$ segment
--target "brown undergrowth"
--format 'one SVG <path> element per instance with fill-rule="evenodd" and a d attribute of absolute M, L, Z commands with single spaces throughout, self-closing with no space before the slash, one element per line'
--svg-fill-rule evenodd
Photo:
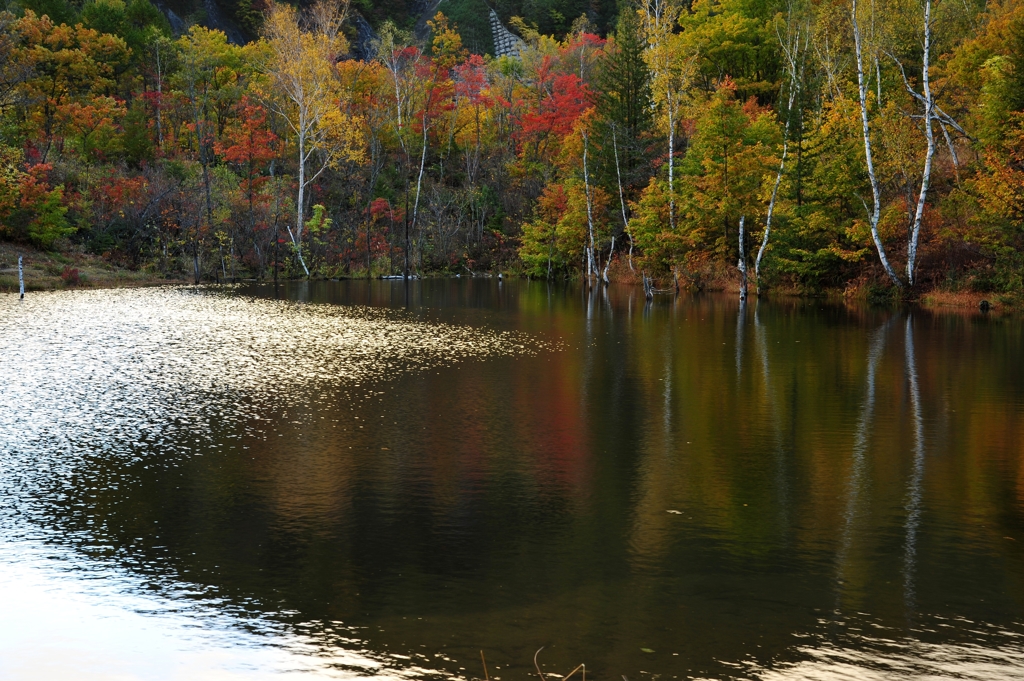
<path fill-rule="evenodd" d="M 101 288 L 143 286 L 171 283 L 183 283 L 181 279 L 169 279 L 158 273 L 144 270 L 134 271 L 118 267 L 98 256 L 82 252 L 46 252 L 24 245 L 0 241 L 0 292 L 15 292 L 19 289 L 18 270 L 18 256 L 22 256 L 25 286 L 27 291 L 36 291 L 81 288 Z"/>

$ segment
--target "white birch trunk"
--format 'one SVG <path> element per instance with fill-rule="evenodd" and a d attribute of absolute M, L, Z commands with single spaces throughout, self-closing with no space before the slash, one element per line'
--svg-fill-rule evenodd
<path fill-rule="evenodd" d="M 669 214 L 670 228 L 673 232 L 675 228 L 674 179 L 674 109 L 672 99 L 671 87 L 668 87 L 666 99 L 668 111 L 668 125 L 669 129 L 668 144 L 668 170 L 669 192 Z"/>
<path fill-rule="evenodd" d="M 783 176 L 788 149 L 788 134 L 789 122 L 787 119 L 786 129 L 784 136 L 783 152 L 770 200 L 767 213 L 764 233 L 754 264 L 756 287 L 758 295 L 762 292 L 760 269 L 762 260 L 767 248 L 769 242 L 773 216 L 779 187 Z"/>
<path fill-rule="evenodd" d="M 624 231 L 628 231 L 628 220 L 622 184 L 619 160 L 617 149 L 617 144 L 614 123 L 612 127 L 613 143 L 613 148 L 617 177 L 618 192 L 620 200 L 621 211 L 624 224 Z"/>
<path fill-rule="evenodd" d="M 612 128 L 613 138 L 613 148 L 616 167 L 618 190 L 624 225 L 624 233 L 629 237 L 630 241 L 629 256 L 628 260 L 631 271 L 635 271 L 633 267 L 632 258 L 632 248 L 633 250 L 632 238 L 629 232 L 629 222 L 623 192 L 619 159 L 617 152 L 617 144 L 614 125 Z M 614 250 L 614 236 L 612 242 L 612 250 Z"/>
<path fill-rule="evenodd" d="M 25 289 L 24 283 L 23 266 L 23 259 L 21 255 L 18 255 L 18 266 L 19 288 L 20 294 L 19 299 L 24 299 Z"/>
<path fill-rule="evenodd" d="M 397 125 L 399 130 L 399 135 L 401 135 L 401 130 L 403 126 L 402 117 L 402 103 L 398 78 L 398 68 L 396 64 L 393 74 L 396 106 Z"/>
<path fill-rule="evenodd" d="M 876 89 L 877 105 L 880 110 L 883 104 L 882 99 L 882 88 L 881 84 L 880 61 L 876 56 L 875 60 L 876 80 Z"/>
<path fill-rule="evenodd" d="M 924 44 L 922 82 L 925 111 L 924 119 L 927 142 L 927 150 L 920 190 L 908 245 L 907 266 L 907 282 L 909 286 L 914 286 L 918 244 L 924 209 L 930 182 L 930 176 L 936 145 L 932 122 L 934 115 L 934 103 L 930 88 L 930 79 L 931 13 L 931 0 L 925 0 L 924 21 Z"/>
<path fill-rule="evenodd" d="M 799 50 L 800 32 L 797 31 L 795 43 L 792 49 L 783 48 L 787 52 L 788 67 L 790 78 L 790 91 L 787 105 L 786 122 L 784 127 L 783 148 L 780 162 L 769 203 L 763 237 L 754 264 L 756 290 L 759 295 L 762 291 L 760 269 L 762 260 L 768 245 L 778 192 L 784 173 L 788 150 L 788 140 L 794 102 L 799 91 L 800 84 L 796 66 Z"/>
<path fill-rule="evenodd" d="M 595 261 L 595 231 L 593 222 L 591 190 L 589 182 L 588 159 L 588 154 L 589 138 L 585 130 L 581 130 L 581 134 L 583 138 L 583 166 L 585 185 L 585 192 L 587 213 L 589 244 L 589 248 L 587 249 L 588 267 L 587 278 L 600 276 Z"/>
<path fill-rule="evenodd" d="M 300 239 L 295 232 L 293 232 L 290 226 L 286 225 L 286 229 L 292 242 L 296 247 L 296 251 L 300 263 L 303 268 L 307 278 L 311 275 L 305 263 L 301 253 L 301 243 Z"/>
<path fill-rule="evenodd" d="M 428 145 L 428 135 L 426 119 L 426 110 L 425 108 L 423 119 L 423 133 L 421 157 L 416 188 L 411 226 L 411 230 L 415 232 L 416 225 L 418 214 L 418 208 L 420 200 L 422 183 L 425 167 L 425 161 Z"/>
<path fill-rule="evenodd" d="M 873 199 L 873 207 L 869 214 L 870 227 L 873 240 L 877 250 L 880 261 L 887 274 L 895 285 L 902 288 L 903 284 L 888 261 L 878 230 L 881 204 L 880 185 L 875 172 L 870 136 L 867 103 L 867 94 L 864 73 L 861 36 L 857 16 L 857 0 L 852 0 L 851 18 L 855 42 L 855 51 L 863 136 L 867 169 L 871 186 Z"/>
<path fill-rule="evenodd" d="M 288 231 L 298 258 L 307 278 L 309 277 L 310 273 L 302 255 L 302 237 L 304 222 L 304 214 L 306 179 L 305 180 L 306 160 L 305 144 L 306 140 L 306 127 L 305 112 L 300 110 L 300 115 L 297 133 L 299 154 L 298 155 L 298 199 L 296 209 L 296 227 L 294 233 L 289 226 Z"/>

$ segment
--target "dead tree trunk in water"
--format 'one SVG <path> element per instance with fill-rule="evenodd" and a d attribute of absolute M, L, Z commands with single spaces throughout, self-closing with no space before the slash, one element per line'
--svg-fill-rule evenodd
<path fill-rule="evenodd" d="M 609 255 L 604 267 L 602 274 L 602 279 L 604 284 L 606 285 L 610 284 L 608 274 L 610 265 L 614 251 L 616 238 L 613 234 L 611 239 L 611 243 Z"/>

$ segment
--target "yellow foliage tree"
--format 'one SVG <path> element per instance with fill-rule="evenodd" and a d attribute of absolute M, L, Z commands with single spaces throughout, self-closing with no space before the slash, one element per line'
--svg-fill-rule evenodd
<path fill-rule="evenodd" d="M 308 277 L 310 273 L 302 254 L 302 244 L 307 199 L 306 190 L 325 170 L 347 160 L 360 161 L 364 152 L 358 121 L 350 114 L 343 112 L 339 101 L 344 91 L 335 62 L 346 49 L 346 41 L 340 30 L 345 8 L 326 0 L 322 0 L 310 8 L 302 18 L 292 6 L 274 3 L 266 15 L 264 37 L 269 47 L 263 73 L 266 77 L 264 97 L 269 107 L 286 122 L 294 137 L 297 157 L 297 198 L 294 230 L 288 225 L 288 231 L 300 263 Z"/>

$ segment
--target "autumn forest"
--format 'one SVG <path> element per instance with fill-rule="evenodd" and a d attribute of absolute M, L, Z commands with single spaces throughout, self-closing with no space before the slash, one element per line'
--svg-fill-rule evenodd
<path fill-rule="evenodd" d="M 1024 3 L 1012 0 L 628 0 L 612 3 L 475 3 L 447 0 L 414 11 L 375 3 L 293 5 L 253 0 L 228 7 L 231 31 L 200 10 L 184 16 L 147 0 L 10 0 L 0 15 L 0 239 L 48 251 L 94 253 L 123 268 L 194 280 L 503 274 L 553 280 L 620 281 L 648 287 L 855 294 L 895 299 L 934 290 L 980 292 L 1010 301 L 1024 289 Z M 508 34 L 503 50 L 482 16 Z"/>

